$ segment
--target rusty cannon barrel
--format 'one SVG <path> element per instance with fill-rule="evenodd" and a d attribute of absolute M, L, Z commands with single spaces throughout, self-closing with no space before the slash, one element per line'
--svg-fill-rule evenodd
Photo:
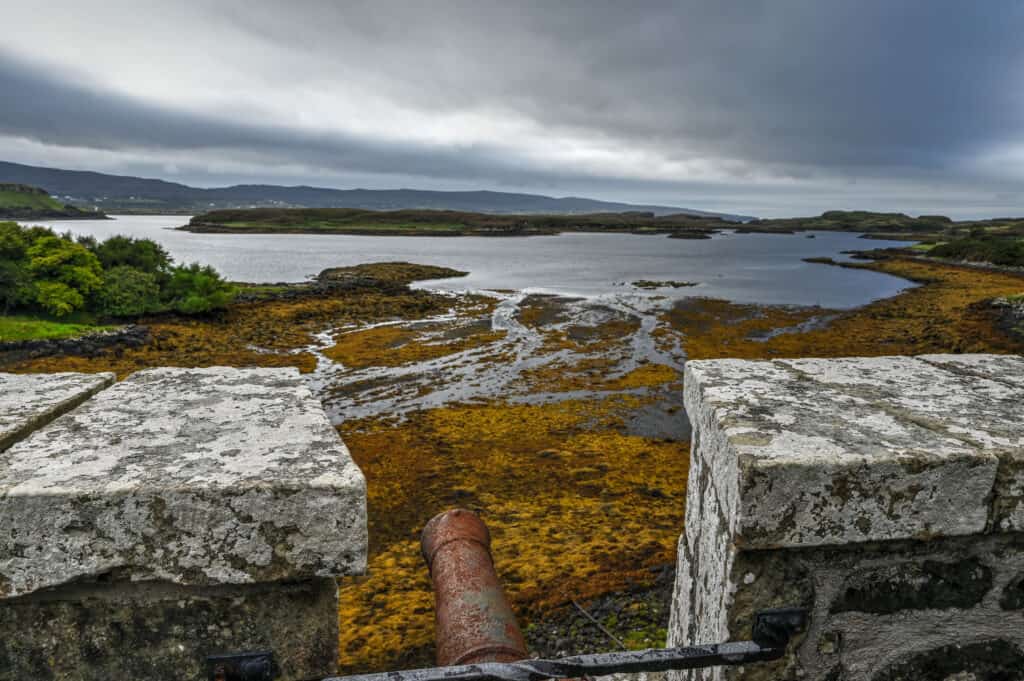
<path fill-rule="evenodd" d="M 431 576 L 435 598 L 437 664 L 442 666 L 515 661 L 527 658 L 525 643 L 497 576 L 490 550 L 490 535 L 485 523 L 475 514 L 465 509 L 453 509 L 435 516 L 427 524 L 422 533 L 421 548 Z"/>

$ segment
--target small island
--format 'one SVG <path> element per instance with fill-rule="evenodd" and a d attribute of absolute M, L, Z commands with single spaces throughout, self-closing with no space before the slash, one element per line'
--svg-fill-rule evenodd
<path fill-rule="evenodd" d="M 648 290 L 652 290 L 662 288 L 682 288 L 699 286 L 698 282 L 669 280 L 638 280 L 631 283 L 632 287 Z"/>
<path fill-rule="evenodd" d="M 258 208 L 233 210 L 217 210 L 193 217 L 181 230 L 202 233 L 303 233 L 384 236 L 525 236 L 550 235 L 566 232 L 597 232 L 670 235 L 682 238 L 706 238 L 723 229 L 733 229 L 739 224 L 720 218 L 685 214 L 657 215 L 651 212 L 598 213 L 590 214 L 492 214 L 442 210 L 408 210 L 380 211 L 345 208 L 319 208 L 287 209 Z"/>
<path fill-rule="evenodd" d="M 110 219 L 104 213 L 97 211 L 87 211 L 68 204 L 63 204 L 51 196 L 45 189 L 21 184 L 0 183 L 0 219 L 28 220 L 41 219 Z"/>

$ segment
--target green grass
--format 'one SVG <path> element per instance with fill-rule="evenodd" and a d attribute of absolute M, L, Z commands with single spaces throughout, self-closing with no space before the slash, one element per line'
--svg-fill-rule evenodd
<path fill-rule="evenodd" d="M 910 247 L 911 250 L 922 252 L 928 252 L 946 242 L 939 242 L 935 243 L 922 243 L 916 244 Z"/>
<path fill-rule="evenodd" d="M 293 225 L 277 226 L 281 230 L 293 227 L 311 231 L 327 231 L 341 229 L 372 232 L 389 231 L 415 231 L 438 232 L 453 231 L 463 229 L 465 225 L 455 224 L 375 223 L 316 221 L 303 221 Z M 262 230 L 267 229 L 268 225 L 264 223 L 242 222 L 226 222 L 222 226 L 237 230 Z"/>
<path fill-rule="evenodd" d="M 111 330 L 117 327 L 109 326 L 101 326 L 84 323 L 57 321 L 26 316 L 0 316 L 0 341 L 14 341 L 56 339 L 71 338 L 93 332 Z"/>
<path fill-rule="evenodd" d="M 0 190 L 0 208 L 10 208 L 60 211 L 64 209 L 63 205 L 49 196 L 48 195 L 7 190 Z"/>

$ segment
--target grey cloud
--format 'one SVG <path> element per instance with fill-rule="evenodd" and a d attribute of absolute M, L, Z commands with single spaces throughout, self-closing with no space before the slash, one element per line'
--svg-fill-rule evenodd
<path fill-rule="evenodd" d="M 252 125 L 223 115 L 219 116 L 172 110 L 116 94 L 97 92 L 61 79 L 38 68 L 0 55 L 0 91 L 18 93 L 0 109 L 0 135 L 23 137 L 47 144 L 110 150 L 116 149 L 194 151 L 209 150 L 242 153 L 249 163 L 300 163 L 312 169 L 431 176 L 443 178 L 479 178 L 484 181 L 518 182 L 526 179 L 535 180 L 550 174 L 541 169 L 533 169 L 511 158 L 508 151 L 481 145 L 457 149 L 375 141 L 334 132 L 320 134 L 282 126 Z"/>
<path fill-rule="evenodd" d="M 847 195 L 869 203 L 872 189 L 891 188 L 918 206 L 928 197 L 975 196 L 979 206 L 996 194 L 1020 197 L 1021 168 L 980 167 L 976 160 L 988 152 L 1024 144 L 1024 40 L 1024 4 L 1008 0 L 969 4 L 950 0 L 774 2 L 447 2 L 426 3 L 222 1 L 195 5 L 195 24 L 180 31 L 232 44 L 234 54 L 251 55 L 246 74 L 267 99 L 286 95 L 296 82 L 341 89 L 355 81 L 427 120 L 442 113 L 508 113 L 532 121 L 552 139 L 584 138 L 640 150 L 662 161 L 708 161 L 729 176 L 710 182 L 694 176 L 652 181 L 607 164 L 599 167 L 545 163 L 523 156 L 516 139 L 499 139 L 465 147 L 398 142 L 336 132 L 317 134 L 287 124 L 255 125 L 240 111 L 183 111 L 80 84 L 70 76 L 29 66 L 37 54 L 0 54 L 0 89 L 18 94 L 0 106 L 0 133 L 60 146 L 226 154 L 256 167 L 289 163 L 309 168 L 311 174 L 366 174 L 460 182 L 467 186 L 565 187 L 580 192 L 670 196 L 702 191 L 739 202 L 776 190 L 782 196 L 811 192 L 830 199 Z M 784 189 L 765 189 L 754 181 L 766 177 L 793 182 Z"/>
<path fill-rule="evenodd" d="M 228 15 L 269 42 L 294 45 L 301 34 L 304 48 L 325 61 L 356 58 L 359 53 L 383 62 L 384 84 L 429 110 L 495 105 L 515 108 L 548 125 L 572 127 L 657 146 L 669 156 L 699 154 L 764 162 L 864 169 L 895 166 L 934 168 L 967 156 L 986 144 L 1024 137 L 1019 83 L 1024 75 L 1024 5 L 1014 2 L 970 3 L 924 0 L 893 3 L 885 0 L 851 3 L 826 0 L 819 2 L 630 3 L 612 2 L 511 3 L 430 3 L 417 5 L 308 3 L 286 16 L 265 2 Z"/>

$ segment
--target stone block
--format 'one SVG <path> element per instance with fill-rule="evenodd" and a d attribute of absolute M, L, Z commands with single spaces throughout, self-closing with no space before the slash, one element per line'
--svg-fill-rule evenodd
<path fill-rule="evenodd" d="M 366 568 L 365 480 L 317 401 L 292 369 L 158 369 L 138 372 L 10 448 L 0 461 L 0 596 L 14 596 L 118 570 L 133 580 L 155 579 L 184 584 L 232 584 L 360 573 Z"/>
<path fill-rule="evenodd" d="M 967 560 L 947 561 L 928 560 L 920 561 L 894 561 L 881 566 L 853 570 L 846 578 L 846 587 L 831 606 L 830 613 L 859 612 L 878 614 L 891 614 L 908 610 L 924 610 L 952 608 L 972 608 L 980 603 L 993 586 L 992 569 L 975 557 Z"/>
<path fill-rule="evenodd" d="M 687 363 L 685 383 L 687 412 L 700 433 L 693 455 L 698 468 L 706 466 L 725 514 L 734 522 L 733 541 L 749 549 L 972 534 L 983 530 L 992 521 L 1013 529 L 1022 510 L 1016 502 L 1022 485 L 1017 464 L 1024 449 L 1024 419 L 1020 418 L 1024 387 L 947 370 L 932 362 L 906 357 L 832 359 L 782 360 L 767 363 L 736 360 L 695 361 Z M 990 518 L 991 499 L 999 471 L 1004 505 L 1003 518 Z"/>
<path fill-rule="evenodd" d="M 209 655 L 269 650 L 273 651 L 283 679 L 320 679 L 335 671 L 338 653 L 337 582 L 331 577 L 294 582 L 215 586 L 184 586 L 158 582 L 117 583 L 84 582 L 35 593 L 0 603 L 0 681 L 103 681 L 137 679 L 141 681 L 201 681 L 208 678 L 206 659 Z M 17 637 L 8 632 L 23 632 Z"/>
<path fill-rule="evenodd" d="M 996 480 L 993 510 L 992 527 L 1004 531 L 1024 531 L 1024 446 L 1021 439 L 1021 431 L 1024 427 L 1024 405 L 1019 402 L 1014 413 L 1002 413 L 998 410 L 983 422 L 983 427 L 990 432 L 1002 431 L 1004 446 L 995 448 L 994 453 L 1001 459 Z M 1019 395 L 1024 388 L 1024 358 L 1012 355 L 967 354 L 963 355 L 925 355 L 917 358 L 968 379 L 972 378 L 992 383 L 988 385 L 1010 387 L 1010 395 Z M 954 418 L 962 422 L 965 416 L 954 413 Z M 966 418 L 980 416 L 976 414 Z"/>
<path fill-rule="evenodd" d="M 34 678 L 81 679 L 144 678 L 159 680 L 202 678 L 206 655 L 269 647 L 278 657 L 284 680 L 327 676 L 334 670 L 337 653 L 337 578 L 365 571 L 367 544 L 365 480 L 318 402 L 295 369 L 215 369 L 155 369 L 142 371 L 106 389 L 9 448 L 0 457 L 0 667 L 12 670 L 10 678 Z"/>
<path fill-rule="evenodd" d="M 24 375 L 18 374 L 0 373 L 0 451 L 4 450 L 30 433 L 77 406 L 96 393 L 114 382 L 114 373 L 83 374 L 77 373 L 31 374 Z"/>
<path fill-rule="evenodd" d="M 779 360 L 764 362 L 716 360 L 688 362 L 685 375 L 685 403 L 693 428 L 684 532 L 680 540 L 669 645 L 680 645 L 746 639 L 756 610 L 792 605 L 810 610 L 810 630 L 794 642 L 791 655 L 769 664 L 671 674 L 669 679 L 784 679 L 866 681 L 977 673 L 979 678 L 1019 671 L 1020 650 L 1024 650 L 1024 612 L 1016 608 L 1024 559 L 1022 462 L 1024 458 L 1024 358 L 980 355 Z M 943 667 L 928 667 L 930 656 L 956 649 Z"/>

